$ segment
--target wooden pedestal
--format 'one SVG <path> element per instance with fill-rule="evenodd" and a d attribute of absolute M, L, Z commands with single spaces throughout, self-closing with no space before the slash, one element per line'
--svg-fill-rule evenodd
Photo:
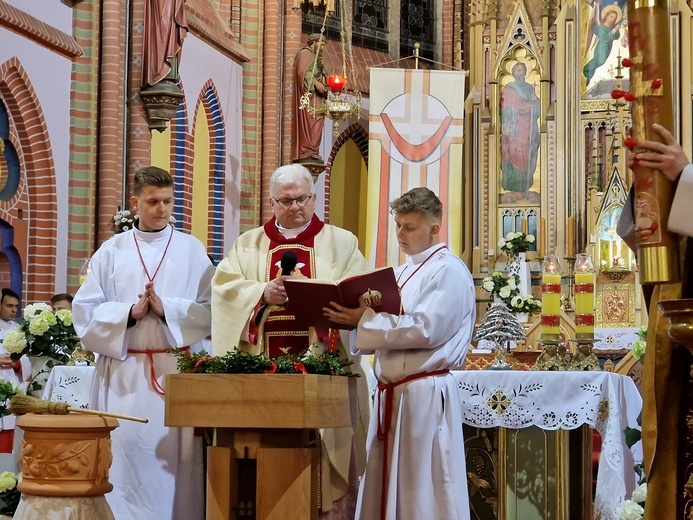
<path fill-rule="evenodd" d="M 312 520 L 317 518 L 319 445 L 314 431 L 320 428 L 352 427 L 351 402 L 356 388 L 349 384 L 349 378 L 311 375 L 276 375 L 179 374 L 167 376 L 165 425 L 170 426 L 216 427 L 213 446 L 208 448 L 207 483 L 207 519 L 256 518 L 262 520 Z M 249 474 L 256 474 L 255 482 L 246 482 Z M 248 494 L 248 485 L 256 490 Z M 240 509 L 244 516 L 235 515 Z"/>

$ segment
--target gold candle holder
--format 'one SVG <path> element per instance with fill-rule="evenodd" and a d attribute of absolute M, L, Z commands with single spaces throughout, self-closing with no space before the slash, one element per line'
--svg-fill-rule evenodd
<path fill-rule="evenodd" d="M 535 364 L 532 368 L 533 371 L 546 370 L 551 370 L 558 371 L 567 369 L 566 358 L 566 350 L 565 341 L 558 339 L 551 339 L 541 338 L 538 341 L 542 349 L 541 353 L 537 359 Z"/>
<path fill-rule="evenodd" d="M 574 353 L 568 366 L 568 370 L 575 371 L 601 371 L 602 369 L 598 359 L 593 352 L 593 345 L 599 341 L 594 338 L 593 334 L 580 334 L 572 341 L 576 344 Z"/>

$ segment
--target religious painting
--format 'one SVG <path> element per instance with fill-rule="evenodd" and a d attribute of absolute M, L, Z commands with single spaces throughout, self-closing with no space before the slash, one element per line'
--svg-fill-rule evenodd
<path fill-rule="evenodd" d="M 581 91 L 586 99 L 607 98 L 613 88 L 617 75 L 627 76 L 627 69 L 620 67 L 620 59 L 628 56 L 627 37 L 626 0 L 580 0 L 580 23 L 581 33 L 580 42 L 581 74 L 580 79 Z"/>
<path fill-rule="evenodd" d="M 500 104 L 499 109 L 501 134 L 500 167 L 501 175 L 499 203 L 503 205 L 540 205 L 540 139 L 539 120 L 541 113 L 541 102 L 539 95 L 540 74 L 536 57 L 523 46 L 518 46 L 503 64 L 500 80 Z"/>
<path fill-rule="evenodd" d="M 597 242 L 599 258 L 599 271 L 606 271 L 619 270 L 630 271 L 634 269 L 635 261 L 634 255 L 627 245 L 617 233 L 617 225 L 623 209 L 621 205 L 615 205 L 606 211 L 602 216 L 597 226 L 598 232 Z"/>
<path fill-rule="evenodd" d="M 370 84 L 369 152 L 368 173 L 366 257 L 377 266 L 396 265 L 404 261 L 397 241 L 392 217 L 389 212 L 389 201 L 416 187 L 426 186 L 436 193 L 443 203 L 443 226 L 439 236 L 455 254 L 461 255 L 463 174 L 463 138 L 465 71 L 439 71 L 371 68 Z"/>

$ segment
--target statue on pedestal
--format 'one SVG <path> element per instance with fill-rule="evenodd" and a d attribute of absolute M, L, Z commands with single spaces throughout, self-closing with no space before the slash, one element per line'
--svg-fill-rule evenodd
<path fill-rule="evenodd" d="M 324 46 L 324 41 L 321 34 L 311 34 L 308 38 L 306 45 L 297 53 L 295 60 L 295 80 L 293 140 L 294 146 L 293 161 L 304 165 L 313 164 L 322 165 L 324 170 L 323 159 L 319 154 L 319 150 L 324 124 L 324 118 L 312 115 L 307 108 L 301 109 L 301 99 L 306 93 L 310 93 L 311 99 L 310 104 L 320 104 L 326 99 L 328 90 L 325 83 L 327 75 L 322 61 L 322 50 Z"/>

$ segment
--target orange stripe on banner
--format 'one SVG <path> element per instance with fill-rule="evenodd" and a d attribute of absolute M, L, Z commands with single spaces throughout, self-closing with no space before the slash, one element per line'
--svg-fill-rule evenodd
<path fill-rule="evenodd" d="M 443 203 L 443 211 L 440 235 L 440 240 L 446 244 L 448 240 L 449 220 L 448 214 L 449 198 L 449 167 L 450 169 L 449 146 L 442 155 L 440 160 L 439 183 L 439 198 Z"/>
<path fill-rule="evenodd" d="M 405 71 L 404 80 L 404 93 L 410 93 L 412 90 L 413 75 L 411 70 L 407 70 Z M 392 99 L 394 99 L 394 95 Z"/>
<path fill-rule="evenodd" d="M 389 206 L 389 179 L 390 157 L 383 146 L 381 148 L 380 191 L 379 195 L 378 214 L 378 224 L 376 244 L 376 267 L 381 267 L 387 265 L 387 245 Z"/>
<path fill-rule="evenodd" d="M 388 115 L 384 113 L 381 116 L 385 129 L 392 142 L 395 146 L 406 159 L 410 161 L 419 162 L 430 156 L 437 146 L 439 146 L 442 139 L 447 132 L 452 122 L 452 116 L 446 116 L 437 131 L 426 141 L 418 145 L 413 145 L 404 140 L 395 128 Z"/>

